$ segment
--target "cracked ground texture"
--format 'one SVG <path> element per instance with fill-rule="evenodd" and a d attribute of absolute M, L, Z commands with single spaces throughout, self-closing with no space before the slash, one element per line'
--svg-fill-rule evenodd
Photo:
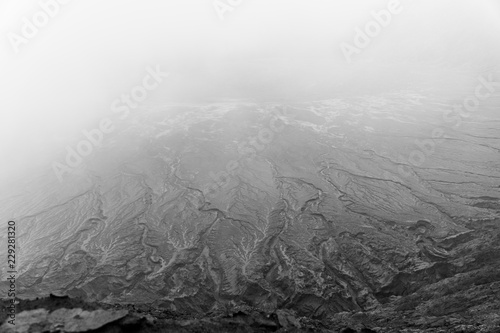
<path fill-rule="evenodd" d="M 59 183 L 49 169 L 46 174 L 36 175 L 1 196 L 1 216 L 14 216 L 18 224 L 19 294 L 29 298 L 55 293 L 110 303 L 147 303 L 177 311 L 204 313 L 224 304 L 246 304 L 268 312 L 287 307 L 306 317 L 327 318 L 349 311 L 375 311 L 386 306 L 398 309 L 409 305 L 428 316 L 453 312 L 431 296 L 446 285 L 466 296 L 477 291 L 456 287 L 475 274 L 483 274 L 486 267 L 497 273 L 500 260 L 499 234 L 500 212 L 500 119 L 498 113 L 499 95 L 490 98 L 478 111 L 455 126 L 442 120 L 449 102 L 431 94 L 407 91 L 284 105 L 240 103 L 156 107 L 122 121 L 99 149 L 85 159 L 85 166 Z M 415 140 L 432 140 L 433 152 L 425 152 L 423 163 L 410 163 L 409 154 L 419 148 Z M 485 282 L 496 286 L 471 308 L 499 301 L 498 275 Z M 231 160 L 238 163 L 216 190 L 207 191 Z M 258 141 L 258 135 L 272 123 L 283 125 L 264 143 Z M 445 134 L 433 140 L 432 133 L 438 127 Z M 241 146 L 256 137 L 256 145 Z M 0 282 L 0 289 L 7 289 L 7 282 Z"/>

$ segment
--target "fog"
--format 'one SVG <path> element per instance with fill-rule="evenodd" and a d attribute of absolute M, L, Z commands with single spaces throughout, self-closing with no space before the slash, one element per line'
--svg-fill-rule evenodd
<path fill-rule="evenodd" d="M 0 33 L 3 37 L 0 47 L 1 178 L 5 180 L 20 176 L 31 167 L 49 166 L 54 156 L 80 137 L 82 129 L 95 127 L 100 118 L 113 114 L 111 104 L 118 98 L 142 82 L 149 68 L 159 68 L 168 75 L 133 112 L 149 106 L 159 106 L 170 103 L 206 103 L 238 99 L 283 103 L 410 88 L 429 87 L 452 90 L 471 83 L 481 73 L 495 68 L 500 58 L 500 2 L 493 0 L 427 0 L 401 1 L 389 22 L 365 47 L 347 57 L 341 43 L 353 45 L 357 27 L 363 29 L 367 23 L 374 20 L 372 11 L 387 10 L 389 1 L 367 0 L 271 0 L 219 1 L 227 6 L 215 9 L 213 0 L 109 0 L 104 2 L 92 0 L 60 3 L 46 24 L 31 38 L 22 38 L 23 18 L 32 19 L 46 1 L 2 0 L 0 4 Z"/>

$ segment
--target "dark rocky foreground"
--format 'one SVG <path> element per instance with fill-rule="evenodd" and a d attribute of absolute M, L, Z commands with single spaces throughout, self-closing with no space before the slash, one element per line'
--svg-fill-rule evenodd
<path fill-rule="evenodd" d="M 480 268 L 448 278 L 420 289 L 414 293 L 404 296 L 395 297 L 386 304 L 375 310 L 363 312 L 345 312 L 326 314 L 320 318 L 301 316 L 291 309 L 282 309 L 271 312 L 264 312 L 248 306 L 225 306 L 206 314 L 183 313 L 145 304 L 111 304 L 95 302 L 86 302 L 81 299 L 51 295 L 47 297 L 33 300 L 21 300 L 17 306 L 16 328 L 5 322 L 6 318 L 5 312 L 0 313 L 0 320 L 5 323 L 0 328 L 1 332 L 183 332 L 363 332 L 455 332 L 459 333 L 488 332 L 500 332 L 500 278 L 497 248 L 496 253 L 484 253 L 486 262 L 497 261 L 489 268 Z M 7 301 L 2 301 L 3 307 L 8 305 Z M 441 272 L 446 275 L 446 268 Z"/>

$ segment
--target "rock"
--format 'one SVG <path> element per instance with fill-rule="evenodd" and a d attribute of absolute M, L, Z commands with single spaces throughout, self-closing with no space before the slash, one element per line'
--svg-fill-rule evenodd
<path fill-rule="evenodd" d="M 361 333 L 377 333 L 377 331 L 369 328 L 363 328 L 358 332 Z"/>
<path fill-rule="evenodd" d="M 43 328 L 48 328 L 49 324 L 47 323 L 47 319 L 48 311 L 44 309 L 35 309 L 37 310 L 25 311 L 21 312 L 16 315 L 15 326 L 5 321 L 0 328 L 0 332 L 11 333 L 25 333 L 29 332 L 32 325 L 36 325 L 39 327 L 39 331 L 43 331 L 42 327 Z"/>
<path fill-rule="evenodd" d="M 292 311 L 288 310 L 277 310 L 276 312 L 280 326 L 284 328 L 285 329 L 297 328 L 301 328 L 300 322 L 298 320 L 294 315 Z"/>
<path fill-rule="evenodd" d="M 343 329 L 339 332 L 344 333 L 357 333 L 357 331 L 351 328 L 348 327 Z"/>
<path fill-rule="evenodd" d="M 50 313 L 44 309 L 40 309 L 28 311 L 24 311 L 18 314 L 16 320 L 17 322 L 15 327 L 6 322 L 2 326 L 2 331 L 7 332 L 17 332 L 22 333 L 32 331 L 35 326 L 37 330 L 43 331 L 43 329 L 47 329 L 51 331 L 55 331 L 60 330 L 66 332 L 84 332 L 94 330 L 114 321 L 118 320 L 126 316 L 128 312 L 127 310 L 104 310 L 100 309 L 93 311 L 86 311 L 79 308 L 71 309 L 60 308 Z"/>

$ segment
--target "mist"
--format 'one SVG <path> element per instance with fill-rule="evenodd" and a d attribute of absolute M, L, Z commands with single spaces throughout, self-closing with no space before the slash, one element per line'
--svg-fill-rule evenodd
<path fill-rule="evenodd" d="M 12 35 L 22 36 L 23 18 L 31 20 L 41 7 L 40 3 L 48 2 L 4 0 L 0 4 L 0 33 L 3 37 L 0 47 L 0 90 L 2 180 L 20 177 L 31 168 L 47 165 L 70 144 L 82 138 L 81 130 L 94 128 L 103 117 L 114 116 L 111 104 L 142 81 L 149 67 L 158 67 L 169 76 L 155 89 L 149 92 L 146 99 L 133 111 L 175 103 L 206 103 L 236 100 L 283 103 L 318 100 L 354 94 L 372 93 L 410 88 L 431 88 L 452 90 L 473 84 L 479 74 L 496 67 L 500 54 L 500 5 L 499 1 L 435 0 L 395 2 L 398 13 L 392 15 L 389 23 L 363 48 L 347 57 L 341 46 L 343 42 L 353 46 L 357 28 L 364 29 L 367 23 L 374 20 L 372 12 L 387 10 L 389 1 L 266 0 L 234 1 L 235 6 L 216 7 L 217 1 L 198 0 L 88 1 L 61 3 L 54 14 L 34 36 L 21 42 Z"/>

